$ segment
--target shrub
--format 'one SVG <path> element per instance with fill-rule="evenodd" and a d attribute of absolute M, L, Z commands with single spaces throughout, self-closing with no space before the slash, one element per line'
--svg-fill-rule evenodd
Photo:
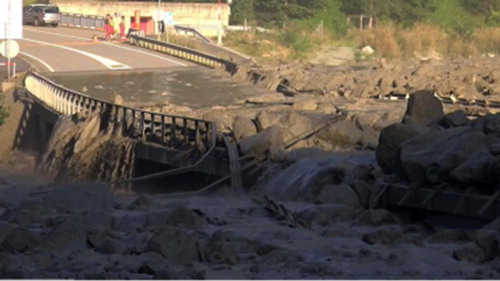
<path fill-rule="evenodd" d="M 493 53 L 500 54 L 500 27 L 486 27 L 488 28 L 477 29 L 472 35 L 473 40 L 481 53 Z"/>
<path fill-rule="evenodd" d="M 377 26 L 371 29 L 359 31 L 356 36 L 359 47 L 370 45 L 376 52 L 380 56 L 388 58 L 394 58 L 399 57 L 401 52 L 400 47 L 396 38 L 396 29 L 394 25 L 389 23 Z"/>
<path fill-rule="evenodd" d="M 411 57 L 417 54 L 423 55 L 427 55 L 432 52 L 441 50 L 443 45 L 446 41 L 448 36 L 443 30 L 436 26 L 431 25 L 422 23 L 417 23 L 410 29 L 400 31 L 399 36 L 401 44 L 402 53 L 407 57 Z"/>
<path fill-rule="evenodd" d="M 280 44 L 293 50 L 294 55 L 301 58 L 305 57 L 308 51 L 312 49 L 314 45 L 313 40 L 309 35 L 303 34 L 303 31 L 297 30 L 299 29 L 286 29 L 281 32 L 279 38 Z"/>

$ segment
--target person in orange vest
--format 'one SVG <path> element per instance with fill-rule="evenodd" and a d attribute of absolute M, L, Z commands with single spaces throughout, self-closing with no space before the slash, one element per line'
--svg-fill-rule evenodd
<path fill-rule="evenodd" d="M 119 27 L 120 28 L 120 32 L 121 42 L 122 42 L 126 41 L 125 30 L 125 17 L 123 16 L 121 16 L 121 19 Z"/>
<path fill-rule="evenodd" d="M 110 39 L 111 32 L 110 31 L 110 14 L 107 14 L 105 20 L 105 28 L 104 26 L 105 32 L 105 39 L 109 41 Z"/>
<path fill-rule="evenodd" d="M 109 39 L 107 40 L 112 40 L 114 38 L 115 30 L 115 23 L 112 16 L 109 16 Z"/>

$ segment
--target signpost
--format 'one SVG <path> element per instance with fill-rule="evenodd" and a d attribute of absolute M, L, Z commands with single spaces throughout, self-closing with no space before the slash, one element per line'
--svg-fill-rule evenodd
<path fill-rule="evenodd" d="M 10 60 L 14 57 L 19 53 L 19 45 L 11 39 L 22 39 L 22 0 L 2 0 L 0 3 L 0 39 L 7 39 L 0 44 L 0 53 L 8 59 L 7 66 L 8 64 L 7 81 L 8 83 L 10 80 L 10 68 L 11 64 Z"/>

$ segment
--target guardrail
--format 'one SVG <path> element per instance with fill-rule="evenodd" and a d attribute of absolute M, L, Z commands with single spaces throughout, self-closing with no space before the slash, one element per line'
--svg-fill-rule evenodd
<path fill-rule="evenodd" d="M 103 114 L 107 114 L 111 117 L 109 121 L 121 126 L 122 130 L 122 135 L 135 139 L 155 143 L 173 148 L 192 147 L 204 147 L 208 153 L 215 147 L 217 139 L 217 130 L 215 122 L 192 118 L 142 110 L 115 104 L 103 100 L 97 99 L 61 86 L 37 73 L 33 72 L 29 72 L 26 76 L 24 82 L 24 86 L 31 94 L 50 108 L 59 113 L 65 115 L 69 115 L 77 113 L 89 113 L 98 110 Z"/>
<path fill-rule="evenodd" d="M 210 55 L 191 49 L 148 38 L 135 35 L 130 35 L 130 43 L 138 46 L 163 53 L 176 57 L 180 58 L 202 65 L 209 67 L 216 68 L 224 68 L 228 72 L 235 73 L 237 69 L 237 65 L 235 63 Z"/>
<path fill-rule="evenodd" d="M 178 32 L 190 33 L 208 43 L 212 43 L 211 42 L 208 38 L 203 35 L 198 31 L 196 29 L 179 25 L 174 25 L 174 29 Z"/>
<path fill-rule="evenodd" d="M 61 13 L 61 18 L 60 25 L 73 27 L 93 29 L 104 29 L 105 23 L 105 17 L 101 16 L 85 15 L 79 14 Z"/>

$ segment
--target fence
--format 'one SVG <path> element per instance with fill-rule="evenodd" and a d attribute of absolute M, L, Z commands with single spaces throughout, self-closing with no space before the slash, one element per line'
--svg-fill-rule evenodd
<path fill-rule="evenodd" d="M 60 25 L 74 27 L 82 28 L 97 29 L 104 29 L 105 22 L 105 18 L 101 16 L 97 16 L 77 14 L 61 13 L 61 18 Z"/>
<path fill-rule="evenodd" d="M 174 148 L 178 148 L 190 146 L 209 148 L 209 152 L 215 146 L 217 137 L 217 129 L 215 123 L 204 120 L 180 116 L 171 115 L 155 112 L 146 111 L 116 104 L 90 97 L 84 94 L 66 88 L 34 72 L 29 72 L 26 76 L 24 82 L 25 87 L 32 95 L 52 109 L 61 114 L 65 115 L 69 115 L 77 113 L 89 113 L 97 110 L 104 114 L 109 114 L 111 122 L 121 126 L 123 135 L 136 139 L 155 143 Z"/>

